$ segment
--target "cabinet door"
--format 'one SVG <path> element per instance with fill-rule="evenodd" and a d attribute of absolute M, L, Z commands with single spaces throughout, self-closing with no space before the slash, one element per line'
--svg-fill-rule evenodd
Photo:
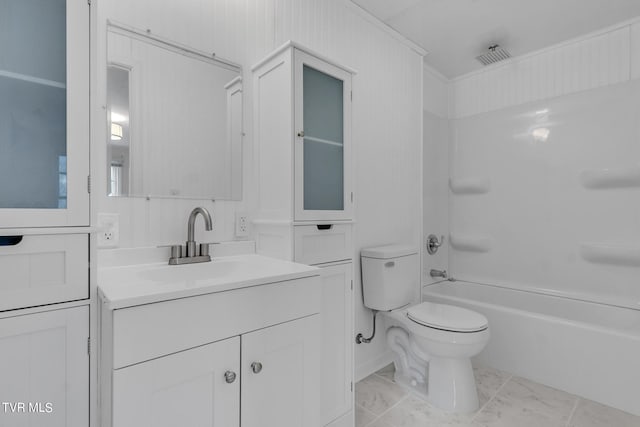
<path fill-rule="evenodd" d="M 11 227 L 89 225 L 89 197 L 87 185 L 89 170 L 89 8 L 88 2 L 65 0 L 8 0 L 0 2 L 0 15 L 3 19 L 0 28 L 0 228 Z"/>
<path fill-rule="evenodd" d="M 320 320 L 319 315 L 314 315 L 247 334 L 242 336 L 242 427 L 320 427 L 320 343 L 319 336 Z"/>
<path fill-rule="evenodd" d="M 351 128 L 350 124 L 351 110 L 351 73 L 320 60 L 312 56 L 296 50 L 294 71 L 295 91 L 295 220 L 342 220 L 351 219 L 352 202 L 351 197 Z"/>
<path fill-rule="evenodd" d="M 321 406 L 322 422 L 324 426 L 352 409 L 353 395 L 352 387 L 353 343 L 351 273 L 352 267 L 349 263 L 321 267 L 322 293 L 322 309 L 321 313 L 322 323 L 322 381 Z"/>
<path fill-rule="evenodd" d="M 201 427 L 238 427 L 240 412 L 240 380 L 239 376 L 240 342 L 239 336 L 116 370 L 113 375 L 113 427 L 174 427 L 178 426 Z"/>
<path fill-rule="evenodd" d="M 25 427 L 86 427 L 89 422 L 89 359 L 87 349 L 89 310 L 87 306 L 72 308 L 0 319 L 0 394 L 3 405 L 0 409 L 0 426 Z"/>

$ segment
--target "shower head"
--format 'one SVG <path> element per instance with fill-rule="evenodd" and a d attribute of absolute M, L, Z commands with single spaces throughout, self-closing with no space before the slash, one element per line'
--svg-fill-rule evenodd
<path fill-rule="evenodd" d="M 487 49 L 489 50 L 485 53 L 476 57 L 477 60 L 485 66 L 493 64 L 502 61 L 511 57 L 511 54 L 505 49 L 501 47 L 497 44 L 494 44 Z"/>

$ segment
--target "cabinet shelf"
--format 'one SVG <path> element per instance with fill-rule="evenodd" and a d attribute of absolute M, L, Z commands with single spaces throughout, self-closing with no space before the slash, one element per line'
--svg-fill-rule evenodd
<path fill-rule="evenodd" d="M 313 142 L 321 143 L 334 146 L 343 147 L 343 143 L 324 139 L 308 136 L 304 136 L 304 139 Z"/>
<path fill-rule="evenodd" d="M 62 89 L 66 89 L 66 84 L 64 83 L 32 76 L 26 74 L 18 73 L 13 72 L 4 70 L 0 70 L 0 77 L 10 78 L 11 79 L 20 80 L 41 85 Z"/>

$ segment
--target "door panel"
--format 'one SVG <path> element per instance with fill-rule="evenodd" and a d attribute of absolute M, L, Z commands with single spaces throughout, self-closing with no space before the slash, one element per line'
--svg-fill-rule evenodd
<path fill-rule="evenodd" d="M 116 370 L 113 375 L 113 425 L 119 427 L 174 427 L 179 426 L 202 427 L 239 427 L 240 404 L 239 336 Z M 233 372 L 236 377 L 233 382 L 227 382 L 225 372 Z"/>
<path fill-rule="evenodd" d="M 0 320 L 0 352 L 2 359 L 0 366 L 0 394 L 2 402 L 14 404 L 14 409 L 7 405 L 0 406 L 0 426 L 25 427 L 87 427 L 89 420 L 89 359 L 87 350 L 89 306 L 87 306 L 13 317 Z M 25 405 L 22 410 L 15 404 L 19 403 Z"/>
<path fill-rule="evenodd" d="M 315 315 L 253 332 L 242 336 L 242 427 L 264 427 L 268 426 L 287 427 L 320 427 L 320 349 L 319 334 L 320 320 L 319 315 Z M 261 363 L 261 369 L 252 368 L 253 363 Z"/>

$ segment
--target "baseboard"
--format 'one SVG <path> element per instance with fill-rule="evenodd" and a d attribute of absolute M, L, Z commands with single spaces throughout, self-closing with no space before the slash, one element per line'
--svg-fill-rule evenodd
<path fill-rule="evenodd" d="M 393 362 L 393 353 L 390 349 L 380 355 L 370 360 L 355 367 L 355 381 L 357 382 L 377 371 L 392 362 Z"/>

